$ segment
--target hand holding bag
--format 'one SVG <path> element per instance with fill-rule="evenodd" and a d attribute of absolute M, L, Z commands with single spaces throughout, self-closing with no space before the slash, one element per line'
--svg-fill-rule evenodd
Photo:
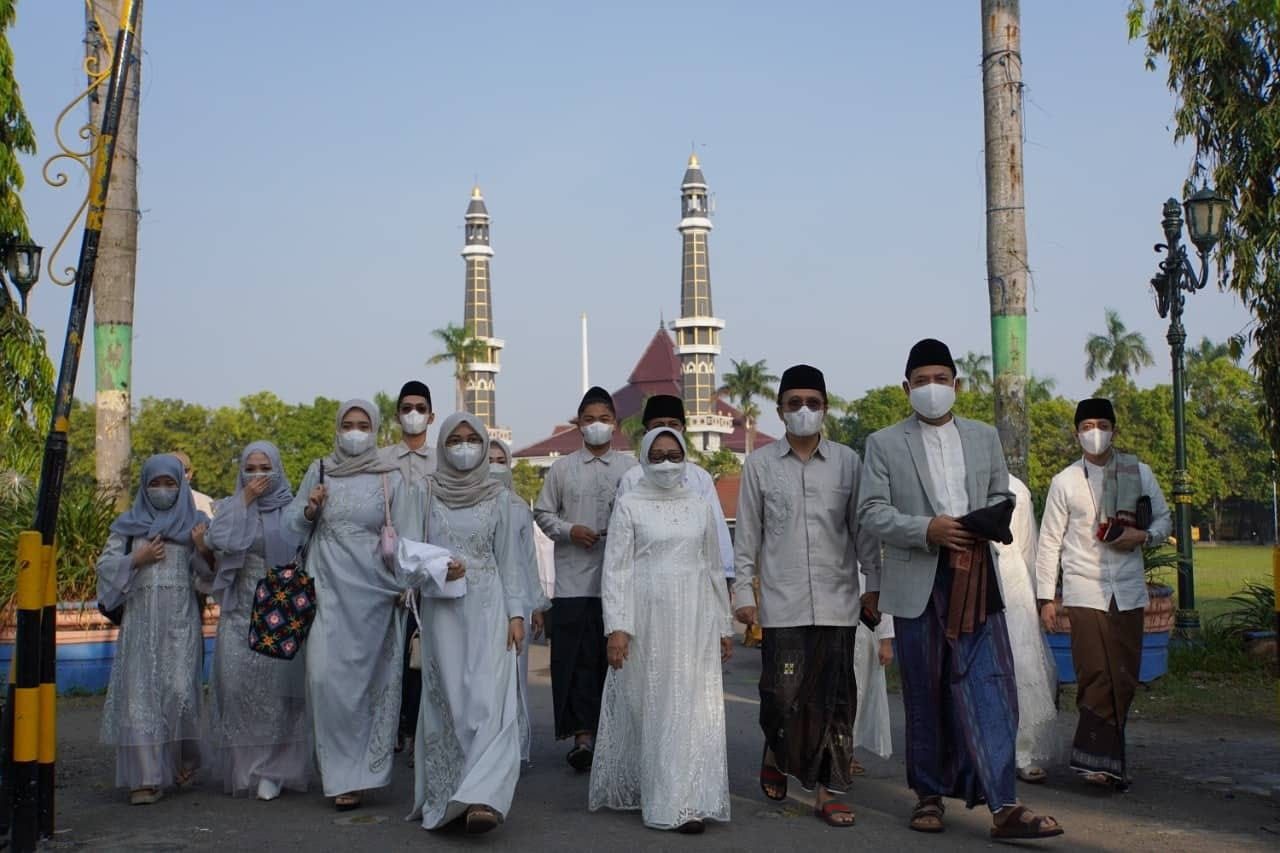
<path fill-rule="evenodd" d="M 311 539 L 319 522 L 318 512 L 307 538 L 288 565 L 268 568 L 266 576 L 257 584 L 250 616 L 248 639 L 250 649 L 266 656 L 291 661 L 301 649 L 316 615 L 315 581 L 305 572 L 305 561 Z M 324 483 L 324 462 L 320 461 L 320 485 Z"/>

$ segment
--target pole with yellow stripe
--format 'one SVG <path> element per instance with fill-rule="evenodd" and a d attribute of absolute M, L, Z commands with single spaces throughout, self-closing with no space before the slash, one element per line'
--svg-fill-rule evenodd
<path fill-rule="evenodd" d="M 56 748 L 56 639 L 57 599 L 56 546 L 51 544 L 42 545 L 43 580 L 40 637 L 39 708 L 39 732 L 37 766 L 39 835 L 44 838 L 51 837 L 54 831 L 55 805 L 54 791 Z"/>
<path fill-rule="evenodd" d="M 58 377 L 50 429 L 45 445 L 35 521 L 34 550 L 29 555 L 36 567 L 32 576 L 40 575 L 42 547 L 53 545 L 67 455 L 69 420 L 87 321 L 115 148 L 141 9 L 141 0 L 122 0 L 120 21 L 91 179 L 87 212 Z M 19 611 L 16 642 L 12 761 L 4 768 L 6 784 L 13 778 L 11 848 L 19 853 L 35 850 L 39 831 L 39 788 L 37 779 L 39 698 L 38 689 L 42 667 L 40 651 L 40 619 L 45 589 L 42 577 L 30 582 L 26 600 L 22 596 L 22 557 L 19 561 Z M 50 787 L 45 831 L 52 834 L 54 806 Z M 56 666 L 54 649 L 50 648 L 48 667 Z M 53 772 L 52 748 L 48 748 L 50 780 Z M 23 600 L 34 612 L 24 617 Z"/>

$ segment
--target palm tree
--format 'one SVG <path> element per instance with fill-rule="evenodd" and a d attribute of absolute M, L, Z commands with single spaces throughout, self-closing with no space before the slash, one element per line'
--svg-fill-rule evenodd
<path fill-rule="evenodd" d="M 487 356 L 488 347 L 485 342 L 475 337 L 473 328 L 469 326 L 459 326 L 449 323 L 444 328 L 433 330 L 432 335 L 442 343 L 443 351 L 430 357 L 426 363 L 431 366 L 452 361 L 454 368 L 456 398 L 456 411 L 465 411 L 465 385 L 468 373 L 468 365 L 479 361 Z"/>
<path fill-rule="evenodd" d="M 986 393 L 992 390 L 991 359 L 990 355 L 970 351 L 964 356 L 956 360 L 957 375 L 964 380 L 966 390 L 978 393 Z"/>
<path fill-rule="evenodd" d="M 1210 363 L 1220 358 L 1230 359 L 1234 363 L 1238 363 L 1239 355 L 1235 350 L 1231 341 L 1219 343 L 1212 342 L 1208 337 L 1204 336 L 1197 347 L 1187 350 L 1186 357 L 1188 366 Z"/>
<path fill-rule="evenodd" d="M 1040 377 L 1033 374 L 1029 377 L 1026 391 L 1028 403 L 1046 402 L 1052 398 L 1056 385 L 1056 380 L 1051 377 Z"/>
<path fill-rule="evenodd" d="M 779 378 L 769 373 L 765 360 L 750 362 L 731 359 L 732 371 L 725 373 L 722 378 L 723 383 L 717 393 L 728 395 L 741 412 L 746 432 L 746 453 L 752 453 L 756 424 L 761 411 L 753 402 L 754 398 L 759 397 L 772 400 L 777 397 L 772 385 Z"/>
<path fill-rule="evenodd" d="M 393 440 L 398 438 L 398 419 L 397 400 L 384 391 L 379 391 L 374 396 L 372 403 L 377 407 L 380 419 L 380 427 L 377 439 L 380 446 L 390 444 Z"/>
<path fill-rule="evenodd" d="M 1094 380 L 1099 374 L 1104 372 L 1111 376 L 1127 377 L 1155 363 L 1141 332 L 1129 332 L 1115 310 L 1108 308 L 1105 312 L 1106 332 L 1102 334 L 1091 334 L 1087 340 L 1085 350 L 1088 357 L 1084 374 L 1088 380 Z"/>

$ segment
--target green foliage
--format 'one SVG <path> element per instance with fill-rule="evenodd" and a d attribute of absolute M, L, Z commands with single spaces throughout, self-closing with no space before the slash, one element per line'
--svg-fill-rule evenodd
<path fill-rule="evenodd" d="M 543 472 L 531 464 L 528 460 L 522 459 L 516 461 L 512 469 L 513 484 L 515 492 L 527 503 L 532 504 L 536 499 L 541 490 L 543 481 Z"/>
<path fill-rule="evenodd" d="M 719 479 L 721 476 L 739 473 L 742 466 L 738 456 L 727 448 L 723 447 L 713 453 L 703 455 L 699 464 L 715 479 Z"/>
<path fill-rule="evenodd" d="M 1263 583 L 1249 581 L 1243 589 L 1228 598 L 1229 609 L 1213 620 L 1213 627 L 1233 637 L 1241 637 L 1246 631 L 1271 630 L 1275 627 L 1275 593 L 1272 587 Z"/>
<path fill-rule="evenodd" d="M 854 448 L 860 455 L 864 453 L 867 437 L 874 432 L 898 422 L 910 415 L 912 411 L 907 396 L 899 385 L 889 385 L 869 390 L 863 397 L 848 402 L 845 409 L 846 415 L 838 421 L 838 431 L 829 433 L 829 437 Z"/>
<path fill-rule="evenodd" d="M 991 361 L 990 355 L 983 353 L 975 353 L 971 351 L 964 356 L 956 360 L 957 376 L 963 381 L 965 390 L 979 393 L 990 392 L 992 388 Z"/>
<path fill-rule="evenodd" d="M 44 335 L 22 315 L 14 301 L 0 297 L 0 434 L 17 444 L 25 443 L 43 435 L 50 425 L 55 393 L 55 372 L 46 351 Z M 6 286 L 0 281 L 0 291 Z"/>
<path fill-rule="evenodd" d="M 776 393 L 772 385 L 778 381 L 778 377 L 768 372 L 766 360 L 751 362 L 744 360 L 731 359 L 732 370 L 723 374 L 719 394 L 726 395 L 740 411 L 747 434 L 747 451 L 753 449 L 755 430 L 762 410 L 753 401 L 757 398 L 772 400 L 776 398 Z"/>
<path fill-rule="evenodd" d="M 0 0 L 0 239 L 25 241 L 29 239 L 26 217 L 19 193 L 23 187 L 24 179 L 18 158 L 19 154 L 34 154 L 36 149 L 35 133 L 25 113 L 14 71 L 14 56 L 6 35 L 16 17 L 16 0 Z M 10 303 L 6 293 L 0 296 L 0 307 L 5 307 Z M 0 292 L 5 288 L 0 283 Z"/>
<path fill-rule="evenodd" d="M 1176 99 L 1173 136 L 1175 141 L 1191 140 L 1195 155 L 1187 187 L 1210 178 L 1216 191 L 1229 202 L 1233 211 L 1218 249 L 1220 286 L 1231 289 L 1250 310 L 1256 321 L 1249 333 L 1255 348 L 1252 364 L 1260 379 L 1266 404 L 1263 416 L 1272 451 L 1280 455 L 1280 228 L 1280 100 L 1280 4 L 1271 0 L 1132 0 L 1128 13 L 1129 37 L 1145 40 L 1147 67 L 1154 70 L 1159 59 L 1167 64 L 1167 82 Z"/>
<path fill-rule="evenodd" d="M 443 350 L 429 358 L 426 363 L 430 366 L 448 362 L 453 362 L 456 391 L 456 411 L 465 411 L 464 392 L 468 364 L 480 361 L 487 357 L 488 351 L 487 345 L 475 336 L 474 328 L 470 326 L 458 326 L 449 322 L 445 327 L 433 330 L 432 335 L 442 343 Z"/>
<path fill-rule="evenodd" d="M 108 496 L 97 491 L 91 482 L 71 481 L 64 486 L 56 528 L 56 540 L 58 547 L 58 590 L 60 599 L 70 601 L 90 600 L 96 597 L 96 560 L 109 534 L 109 526 L 116 516 L 114 501 Z M 17 538 L 19 533 L 30 528 L 35 516 L 36 493 L 34 486 L 0 494 L 0 605 L 8 602 L 15 588 Z"/>
<path fill-rule="evenodd" d="M 1136 375 L 1142 368 L 1154 365 L 1154 360 L 1142 334 L 1138 332 L 1129 332 L 1116 311 L 1109 308 L 1105 311 L 1106 332 L 1102 334 L 1091 334 L 1086 341 L 1085 350 L 1087 357 L 1085 377 L 1092 381 L 1100 375 L 1127 377 L 1132 374 Z"/>

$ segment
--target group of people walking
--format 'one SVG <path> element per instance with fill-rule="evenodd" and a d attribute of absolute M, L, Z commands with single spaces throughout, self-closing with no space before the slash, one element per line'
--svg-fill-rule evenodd
<path fill-rule="evenodd" d="M 506 820 L 528 746 L 527 640 L 547 628 L 556 737 L 568 742 L 567 764 L 590 776 L 588 808 L 639 810 L 647 826 L 693 833 L 730 816 L 722 665 L 734 653 L 733 620 L 762 628 L 760 788 L 768 799 L 783 800 L 791 778 L 815 794 L 817 818 L 834 827 L 853 826 L 856 814 L 841 798 L 861 771 L 853 747 L 890 752 L 883 668 L 896 654 L 902 676 L 908 785 L 918 798 L 908 824 L 922 833 L 944 830 L 944 797 L 988 806 L 995 838 L 1039 838 L 1062 834 L 1061 825 L 1021 804 L 1015 781 L 1042 782 L 1054 722 L 1053 676 L 1039 627 L 1055 625 L 1060 574 L 1080 675 L 1080 719 L 1071 764 L 1098 785 L 1127 785 L 1123 731 L 1137 673 L 1132 631 L 1141 632 L 1141 545 L 1164 541 L 1169 514 L 1148 467 L 1109 448 L 1116 417 L 1105 400 L 1084 401 L 1075 420 L 1085 456 L 1052 481 L 1038 545 L 1027 488 L 1010 477 L 993 427 L 953 416 L 956 370 L 945 344 L 929 339 L 911 348 L 903 384 L 915 414 L 867 439 L 865 456 L 821 436 L 828 401 L 823 374 L 807 364 L 785 370 L 776 397 L 786 436 L 746 457 L 732 540 L 710 476 L 690 460 L 679 398 L 650 397 L 642 417 L 646 430 L 635 457 L 612 448 L 617 411 L 604 389 L 588 390 L 576 413 L 584 447 L 552 465 L 532 510 L 512 491 L 510 448 L 491 439 L 479 418 L 459 412 L 443 420 L 433 450 L 425 437 L 434 416 L 427 386 L 407 382 L 396 401 L 402 441 L 378 449 L 379 411 L 366 400 L 350 400 L 338 409 L 333 453 L 313 463 L 294 493 L 273 445 L 262 440 L 244 448 L 237 491 L 206 515 L 196 509 L 180 459 L 168 454 L 147 459 L 133 507 L 117 519 L 99 562 L 99 601 L 125 610 L 103 721 L 103 741 L 117 748 L 116 781 L 140 805 L 189 782 L 205 756 L 227 792 L 273 799 L 285 788 L 305 790 L 316 773 L 338 809 L 358 808 L 365 792 L 389 785 L 394 752 L 412 741 L 415 788 L 410 817 L 431 830 L 460 819 L 471 833 L 488 831 Z M 258 655 L 246 643 L 255 589 L 268 570 L 296 559 L 315 582 L 316 615 L 301 654 L 289 661 Z M 201 714 L 201 596 L 211 595 L 222 606 L 208 713 Z M 554 544 L 554 591 L 548 597 L 539 578 L 535 539 L 544 533 Z"/>

